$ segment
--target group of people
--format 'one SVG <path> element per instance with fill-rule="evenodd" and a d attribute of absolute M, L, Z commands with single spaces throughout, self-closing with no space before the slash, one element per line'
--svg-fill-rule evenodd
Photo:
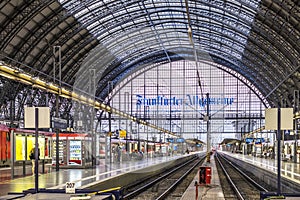
<path fill-rule="evenodd" d="M 119 144 L 117 144 L 117 145 L 113 147 L 112 151 L 114 155 L 115 162 L 120 163 L 121 161 L 121 159 L 124 160 L 142 160 L 144 156 L 143 152 L 143 148 L 142 151 L 138 151 L 137 149 L 133 150 L 132 153 L 129 154 L 123 153 L 123 155 L 122 155 L 122 146 L 121 148 Z M 123 158 L 121 158 L 121 155 L 123 156 Z"/>

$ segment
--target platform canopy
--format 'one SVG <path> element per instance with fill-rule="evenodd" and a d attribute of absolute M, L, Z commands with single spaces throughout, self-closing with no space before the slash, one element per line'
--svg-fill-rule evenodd
<path fill-rule="evenodd" d="M 205 145 L 206 143 L 201 140 L 194 138 L 187 138 L 189 139 L 185 139 L 186 143 L 187 143 L 191 145 Z"/>
<path fill-rule="evenodd" d="M 279 97 L 285 99 L 288 106 L 293 105 L 293 90 L 299 90 L 300 18 L 299 0 L 236 0 L 232 1 L 220 0 L 210 1 L 206 0 L 186 1 L 171 0 L 151 1 L 118 0 L 114 1 L 98 0 L 2 0 L 0 4 L 0 60 L 6 63 L 47 80 L 52 81 L 54 73 L 53 64 L 53 47 L 61 47 L 62 81 L 70 87 L 75 86 L 80 89 L 87 90 L 90 69 L 96 70 L 97 82 L 96 94 L 98 98 L 104 99 L 108 93 L 107 84 L 110 82 L 116 84 L 129 74 L 143 66 L 155 63 L 166 63 L 179 60 L 195 60 L 194 50 L 196 50 L 199 60 L 207 59 L 207 54 L 210 59 L 239 73 L 244 77 L 265 96 L 271 106 L 277 105 Z M 1 93 L 0 99 L 8 100 L 10 93 Z M 58 69 L 54 74 L 57 78 Z"/>
<path fill-rule="evenodd" d="M 236 139 L 232 138 L 224 138 L 222 142 L 221 141 L 220 145 L 231 145 L 229 144 L 233 145 L 234 144 L 235 145 L 237 143 L 241 143 L 241 140 Z"/>

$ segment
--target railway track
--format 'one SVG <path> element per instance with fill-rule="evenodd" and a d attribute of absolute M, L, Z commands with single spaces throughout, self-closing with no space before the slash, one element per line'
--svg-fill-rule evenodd
<path fill-rule="evenodd" d="M 180 199 L 180 198 L 196 174 L 199 166 L 203 162 L 204 158 L 195 157 L 189 161 L 183 164 L 154 178 L 146 183 L 141 183 L 131 186 L 131 188 L 126 188 L 126 194 L 124 194 L 122 199 L 138 200 L 143 199 L 165 199 Z M 188 178 L 186 177 L 191 176 Z"/>
<path fill-rule="evenodd" d="M 223 191 L 224 191 L 224 196 L 226 200 L 232 199 L 247 200 L 255 200 L 260 199 L 260 192 L 263 191 L 267 192 L 268 190 L 265 184 L 261 183 L 258 183 L 258 182 L 253 179 L 255 179 L 251 174 L 247 174 L 245 173 L 231 162 L 219 154 L 217 154 L 216 157 L 216 162 L 221 183 Z"/>

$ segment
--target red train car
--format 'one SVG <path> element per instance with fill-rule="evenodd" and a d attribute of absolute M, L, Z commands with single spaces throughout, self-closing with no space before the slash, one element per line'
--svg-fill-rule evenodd
<path fill-rule="evenodd" d="M 11 152 L 10 149 L 10 134 L 9 129 L 6 125 L 0 124 L 0 166 L 6 166 L 10 165 Z"/>
<path fill-rule="evenodd" d="M 13 145 L 14 151 L 13 151 L 15 158 L 15 162 L 20 161 L 29 161 L 29 151 L 33 148 L 35 141 L 35 131 L 26 129 L 9 129 L 6 125 L 0 124 L 0 166 L 11 166 L 11 155 L 12 151 L 11 149 Z M 55 133 L 39 131 L 39 135 L 38 139 L 41 152 L 41 159 L 50 160 L 52 159 L 50 152 L 52 141 L 52 135 Z M 14 141 L 14 144 L 11 142 Z"/>

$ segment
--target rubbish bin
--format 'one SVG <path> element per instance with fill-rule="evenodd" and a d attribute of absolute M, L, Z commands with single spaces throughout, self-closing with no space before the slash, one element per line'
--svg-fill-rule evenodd
<path fill-rule="evenodd" d="M 199 184 L 211 184 L 211 167 L 203 166 L 201 166 L 199 170 Z"/>

